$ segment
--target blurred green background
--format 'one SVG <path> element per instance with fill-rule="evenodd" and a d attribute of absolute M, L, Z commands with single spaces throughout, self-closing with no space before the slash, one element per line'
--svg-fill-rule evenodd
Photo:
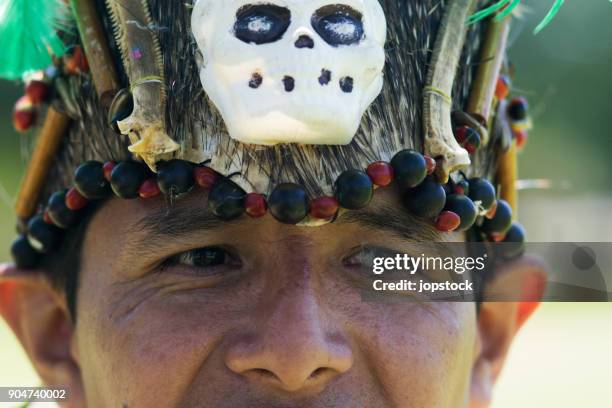
<path fill-rule="evenodd" d="M 521 191 L 519 218 L 526 227 L 532 241 L 612 241 L 612 159 L 612 133 L 609 128 L 612 121 L 612 3 L 607 0 L 583 0 L 567 1 L 554 22 L 539 35 L 533 36 L 531 32 L 554 1 L 526 0 L 522 18 L 514 22 L 509 55 L 516 68 L 513 92 L 529 97 L 535 127 L 526 148 L 520 157 L 520 179 L 549 179 L 553 189 Z M 612 404 L 612 391 L 608 382 L 612 361 L 609 341 L 612 337 L 612 304 L 546 304 L 520 333 L 497 389 L 495 408 L 524 407 L 603 407 Z M 24 167 L 20 152 L 31 136 L 14 134 L 10 120 L 12 105 L 22 92 L 21 86 L 2 82 L 0 86 L 0 247 L 0 262 L 9 260 L 8 249 L 14 236 L 13 202 Z M 20 348 L 6 327 L 0 322 L 0 386 L 34 385 L 37 381 Z"/>

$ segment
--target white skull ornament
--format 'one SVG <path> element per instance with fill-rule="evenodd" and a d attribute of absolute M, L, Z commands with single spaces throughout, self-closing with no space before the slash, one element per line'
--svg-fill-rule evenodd
<path fill-rule="evenodd" d="M 200 69 L 200 76 L 204 89 L 221 114 L 231 137 L 243 143 L 265 145 L 284 143 L 344 145 L 350 143 L 357 131 L 364 112 L 382 90 L 385 58 L 386 20 L 378 0 L 341 0 L 337 3 L 323 0 L 197 0 L 192 13 L 192 30 L 203 57 Z"/>

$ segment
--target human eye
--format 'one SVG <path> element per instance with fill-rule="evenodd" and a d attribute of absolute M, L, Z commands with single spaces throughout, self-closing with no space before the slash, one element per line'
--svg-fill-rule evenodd
<path fill-rule="evenodd" d="M 162 264 L 161 271 L 176 271 L 193 275 L 206 277 L 207 276 L 218 276 L 238 270 L 242 266 L 242 262 L 239 256 L 227 248 L 219 246 L 208 246 L 179 253 L 165 260 Z"/>

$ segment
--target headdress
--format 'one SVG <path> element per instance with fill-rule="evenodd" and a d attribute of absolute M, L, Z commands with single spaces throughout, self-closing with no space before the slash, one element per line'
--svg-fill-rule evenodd
<path fill-rule="evenodd" d="M 524 241 L 524 232 L 511 216 L 515 210 L 516 150 L 523 142 L 530 124 L 524 98 L 509 99 L 511 70 L 504 54 L 509 27 L 509 14 L 519 1 L 501 1 L 491 6 L 477 0 L 407 2 L 394 0 L 344 0 L 341 4 L 325 1 L 271 0 L 266 2 L 197 0 L 187 4 L 160 0 L 71 0 L 69 10 L 63 1 L 46 2 L 41 17 L 37 58 L 13 68 L 4 76 L 26 75 L 26 94 L 15 107 L 14 122 L 19 131 L 31 129 L 35 113 L 45 117 L 17 203 L 21 234 L 13 246 L 13 255 L 19 267 L 34 268 L 40 257 L 57 247 L 63 230 L 77 224 L 84 208 L 113 195 L 125 199 L 147 199 L 161 195 L 177 197 L 197 188 L 207 189 L 210 212 L 223 219 L 270 214 L 281 223 L 314 226 L 334 221 L 340 212 L 367 207 L 375 189 L 395 185 L 408 212 L 431 221 L 441 231 L 471 231 L 473 239 Z M 0 28 L 3 43 L 15 20 L 35 2 L 28 0 L 9 0 Z M 74 171 L 61 167 L 67 163 L 80 163 Z"/>

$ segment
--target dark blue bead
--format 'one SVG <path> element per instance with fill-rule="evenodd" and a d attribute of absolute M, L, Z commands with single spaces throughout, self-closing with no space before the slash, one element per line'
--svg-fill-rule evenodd
<path fill-rule="evenodd" d="M 81 195 L 89 200 L 99 200 L 108 196 L 111 192 L 110 185 L 104 176 L 103 165 L 101 162 L 93 161 L 89 161 L 80 165 L 75 172 L 75 186 Z"/>
<path fill-rule="evenodd" d="M 495 189 L 491 183 L 488 180 L 480 178 L 473 178 L 469 180 L 469 192 L 468 196 L 477 206 L 480 201 L 480 207 L 485 211 L 490 209 L 494 203 L 496 199 L 496 194 Z"/>
<path fill-rule="evenodd" d="M 244 213 L 244 201 L 246 194 L 243 189 L 229 179 L 220 179 L 213 187 L 209 193 L 208 202 L 210 211 L 216 216 L 224 220 L 230 220 L 238 218 Z"/>
<path fill-rule="evenodd" d="M 139 191 L 140 187 L 147 177 L 148 171 L 143 163 L 134 161 L 124 161 L 116 165 L 111 172 L 111 185 L 112 189 L 117 196 L 124 199 L 134 199 L 139 197 Z"/>
<path fill-rule="evenodd" d="M 495 234 L 504 234 L 508 231 L 512 224 L 512 209 L 506 201 L 502 200 L 498 200 L 498 205 L 494 217 L 491 219 L 485 219 L 482 226 L 482 231 L 488 235 Z"/>
<path fill-rule="evenodd" d="M 28 234 L 27 236 L 29 244 L 39 253 L 47 253 L 58 246 L 61 236 L 61 230 L 55 226 L 47 224 L 44 220 L 42 216 L 33 217 L 28 224 Z"/>
<path fill-rule="evenodd" d="M 47 209 L 49 216 L 55 225 L 61 228 L 68 228 L 75 224 L 78 220 L 78 212 L 72 210 L 67 207 L 65 202 L 66 194 L 66 190 L 58 192 L 51 195 L 48 202 Z"/>
<path fill-rule="evenodd" d="M 413 150 L 408 149 L 399 152 L 393 157 L 391 164 L 394 169 L 395 179 L 400 188 L 413 188 L 419 185 L 424 180 L 427 175 L 427 164 L 423 155 Z"/>
<path fill-rule="evenodd" d="M 193 187 L 195 183 L 193 172 L 193 165 L 186 161 L 176 159 L 165 162 L 161 162 L 157 164 L 158 173 L 157 178 L 158 186 L 161 192 L 165 194 L 174 196 L 183 194 L 189 192 Z"/>
<path fill-rule="evenodd" d="M 40 255 L 30 244 L 25 236 L 19 236 L 13 243 L 11 247 L 11 251 L 12 257 L 17 268 L 26 270 L 29 269 L 34 269 L 37 267 L 40 260 Z"/>
<path fill-rule="evenodd" d="M 370 178 L 365 172 L 357 170 L 347 170 L 340 175 L 336 181 L 335 188 L 335 192 L 336 198 L 341 206 L 346 209 L 350 209 L 355 210 L 360 209 L 368 205 L 372 199 L 373 195 L 373 184 Z"/>
<path fill-rule="evenodd" d="M 526 235 L 524 228 L 518 223 L 514 222 L 508 230 L 504 239 L 501 244 L 497 244 L 503 257 L 508 258 L 515 258 L 522 255 L 524 252 L 525 247 Z"/>
<path fill-rule="evenodd" d="M 272 192 L 268 200 L 269 211 L 275 219 L 284 224 L 296 224 L 303 220 L 308 213 L 308 197 L 306 192 L 300 185 L 289 183 L 285 183 L 277 186 Z"/>
<path fill-rule="evenodd" d="M 410 213 L 418 217 L 428 219 L 432 219 L 438 216 L 443 209 L 446 201 L 446 193 L 442 185 L 436 182 L 432 177 L 428 177 L 421 184 L 414 188 L 405 190 L 402 197 L 403 204 L 408 209 Z"/>
<path fill-rule="evenodd" d="M 528 104 L 526 99 L 522 97 L 518 97 L 513 99 L 510 103 L 508 107 L 508 115 L 512 121 L 520 122 L 526 120 L 528 116 Z"/>
<path fill-rule="evenodd" d="M 470 198 L 464 195 L 453 194 L 446 197 L 445 211 L 451 211 L 459 215 L 461 221 L 457 231 L 466 231 L 474 225 L 478 214 L 477 208 Z"/>

